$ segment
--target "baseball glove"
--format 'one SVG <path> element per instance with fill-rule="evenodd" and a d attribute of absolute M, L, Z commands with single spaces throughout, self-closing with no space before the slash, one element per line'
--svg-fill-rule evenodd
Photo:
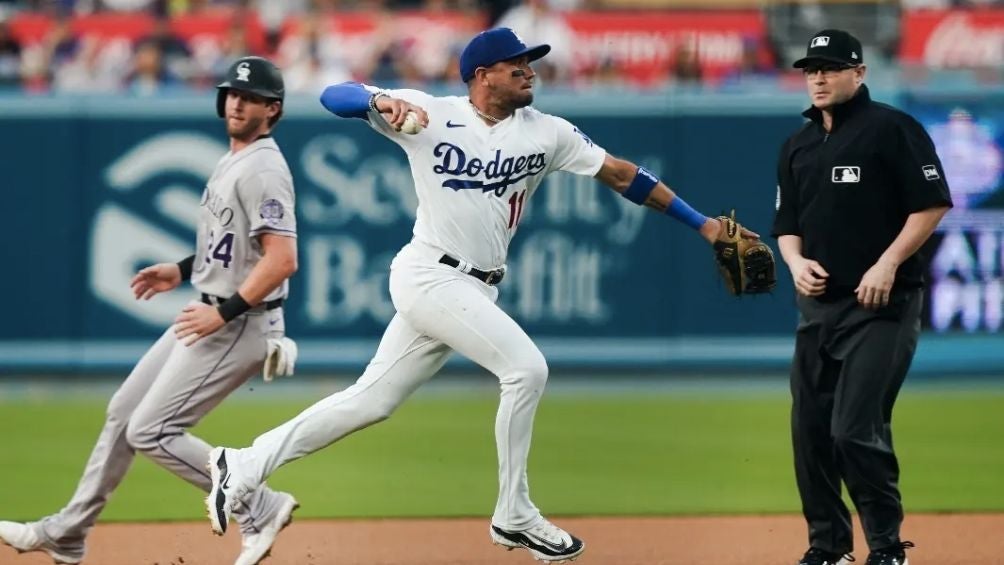
<path fill-rule="evenodd" d="M 713 245 L 716 263 L 730 293 L 736 296 L 743 294 L 756 294 L 768 292 L 776 286 L 775 259 L 770 247 L 758 239 L 747 238 L 742 236 L 743 227 L 735 221 L 735 211 L 729 216 L 720 216 L 716 219 L 722 222 L 722 229 Z"/>

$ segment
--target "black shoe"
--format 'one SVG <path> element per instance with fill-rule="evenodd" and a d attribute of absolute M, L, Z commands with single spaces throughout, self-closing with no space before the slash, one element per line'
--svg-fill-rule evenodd
<path fill-rule="evenodd" d="M 798 563 L 798 565 L 847 565 L 855 560 L 853 556 L 849 554 L 843 554 L 831 553 L 818 548 L 811 547 L 805 554 Z"/>
<path fill-rule="evenodd" d="M 907 541 L 898 543 L 888 547 L 871 551 L 864 565 L 908 565 L 908 561 L 905 554 L 905 549 L 916 547 L 912 542 Z"/>

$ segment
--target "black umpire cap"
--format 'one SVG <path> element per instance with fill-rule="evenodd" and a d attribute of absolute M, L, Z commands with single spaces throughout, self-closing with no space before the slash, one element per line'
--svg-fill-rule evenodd
<path fill-rule="evenodd" d="M 218 92 L 217 101 L 217 112 L 220 117 L 224 117 L 225 111 L 225 102 L 228 90 L 233 89 L 250 92 L 268 99 L 283 101 L 285 92 L 282 74 L 276 65 L 267 59 L 255 56 L 248 56 L 237 60 L 228 69 L 224 81 L 217 85 Z"/>
<path fill-rule="evenodd" d="M 848 32 L 836 29 L 826 29 L 817 33 L 809 40 L 806 56 L 792 63 L 794 68 L 803 68 L 816 63 L 833 63 L 842 64 L 850 67 L 859 65 L 863 63 L 863 53 L 860 41 Z"/>

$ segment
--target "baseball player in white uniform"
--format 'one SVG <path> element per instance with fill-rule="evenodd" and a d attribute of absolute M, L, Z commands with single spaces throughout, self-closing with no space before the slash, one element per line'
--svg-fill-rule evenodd
<path fill-rule="evenodd" d="M 221 158 L 203 193 L 198 224 L 196 253 L 178 263 L 160 263 L 140 270 L 130 283 L 136 298 L 145 300 L 179 286 L 183 280 L 190 280 L 202 299 L 186 306 L 173 324 L 145 354 L 109 402 L 107 419 L 70 503 L 59 512 L 33 523 L 0 522 L 0 539 L 20 552 L 43 551 L 58 563 L 78 564 L 84 559 L 86 537 L 112 493 L 124 477 L 137 451 L 205 492 L 212 486 L 205 464 L 212 446 L 186 432 L 233 391 L 262 369 L 270 343 L 279 366 L 291 365 L 294 345 L 285 338 L 282 305 L 287 293 L 287 280 L 296 270 L 296 230 L 293 185 L 287 163 L 269 132 L 281 115 L 284 92 L 281 74 L 271 62 L 260 58 L 242 58 L 231 67 L 226 81 L 218 86 L 217 111 L 225 119 L 231 150 Z M 289 522 L 298 502 L 289 494 L 274 492 L 263 484 L 256 486 L 235 510 L 244 543 L 235 565 L 255 565 L 267 555 L 279 531 Z"/>
<path fill-rule="evenodd" d="M 461 56 L 461 74 L 469 89 L 469 96 L 435 97 L 416 90 L 382 90 L 350 82 L 329 87 L 321 96 L 322 105 L 339 116 L 365 118 L 376 131 L 397 143 L 408 155 L 419 202 L 412 240 L 398 253 L 391 266 L 390 291 L 396 311 L 373 358 L 357 383 L 320 401 L 280 427 L 261 435 L 248 449 L 214 448 L 209 457 L 213 486 L 207 501 L 212 529 L 224 532 L 233 507 L 282 465 L 320 449 L 352 433 L 389 417 L 406 398 L 435 374 L 455 350 L 491 371 L 501 382 L 501 398 L 495 426 L 499 472 L 499 495 L 489 530 L 492 541 L 507 548 L 527 548 L 536 559 L 553 562 L 576 559 L 584 551 L 584 542 L 546 520 L 530 500 L 526 467 L 534 415 L 549 373 L 543 354 L 517 323 L 495 304 L 499 292 L 495 285 L 503 279 L 508 248 L 527 204 L 546 174 L 559 170 L 596 177 L 627 198 L 674 216 L 699 231 L 710 242 L 717 236 L 721 223 L 695 212 L 652 174 L 629 162 L 612 157 L 567 121 L 530 108 L 535 75 L 529 64 L 551 50 L 547 44 L 529 48 L 509 29 L 501 28 L 480 33 L 468 45 Z"/>

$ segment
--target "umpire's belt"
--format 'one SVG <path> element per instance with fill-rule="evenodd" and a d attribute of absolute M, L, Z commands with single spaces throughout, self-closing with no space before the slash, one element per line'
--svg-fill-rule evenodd
<path fill-rule="evenodd" d="M 201 293 L 201 301 L 206 304 L 210 305 L 217 306 L 224 302 L 226 299 L 205 293 Z M 270 301 L 264 303 L 265 310 L 273 310 L 282 307 L 284 299 L 281 298 Z"/>
<path fill-rule="evenodd" d="M 461 262 L 453 257 L 444 254 L 439 260 L 439 263 L 458 269 L 467 274 L 474 277 L 491 286 L 497 285 L 503 279 L 505 272 L 504 268 L 488 271 L 483 271 L 473 267 L 468 266 L 466 270 L 461 267 Z"/>

